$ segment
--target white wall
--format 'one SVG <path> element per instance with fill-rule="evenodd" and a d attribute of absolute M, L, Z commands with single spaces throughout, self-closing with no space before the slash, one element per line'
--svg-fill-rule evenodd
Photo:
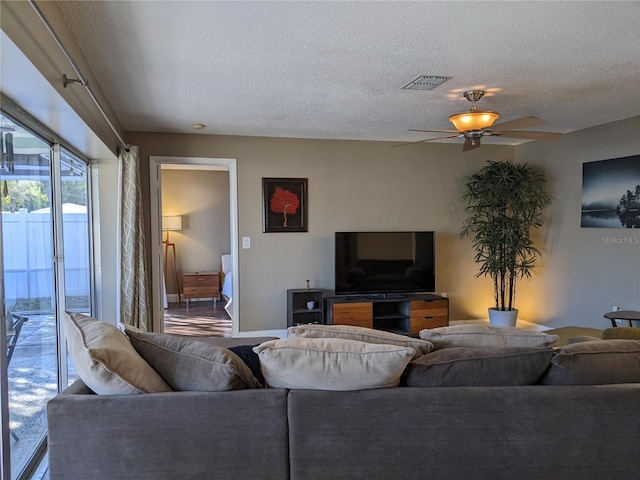
<path fill-rule="evenodd" d="M 96 255 L 96 317 L 114 324 L 119 320 L 118 253 L 119 244 L 116 233 L 118 228 L 117 210 L 118 194 L 118 163 L 116 158 L 98 160 L 92 165 L 93 195 L 92 201 L 93 215 L 94 255 Z"/>

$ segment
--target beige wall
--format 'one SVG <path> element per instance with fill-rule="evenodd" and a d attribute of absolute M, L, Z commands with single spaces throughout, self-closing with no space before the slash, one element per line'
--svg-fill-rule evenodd
<path fill-rule="evenodd" d="M 437 290 L 448 293 L 452 303 L 452 319 L 483 315 L 492 298 L 490 294 L 478 305 L 468 299 L 470 290 L 476 290 L 482 282 L 474 279 L 475 266 L 472 262 L 473 253 L 465 242 L 457 240 L 463 213 L 460 200 L 463 176 L 481 165 L 485 158 L 508 158 L 513 156 L 513 148 L 490 146 L 463 155 L 460 145 L 419 145 L 393 150 L 388 143 L 346 141 L 128 133 L 127 140 L 139 146 L 144 176 L 149 156 L 221 157 L 237 158 L 239 237 L 251 236 L 251 250 L 239 249 L 239 275 L 240 303 L 238 307 L 239 329 L 243 332 L 286 328 L 286 288 L 303 288 L 308 277 L 313 287 L 333 289 L 333 233 L 339 230 L 437 230 Z M 309 197 L 309 233 L 262 233 L 261 177 L 308 177 Z M 143 178 L 143 189 L 148 197 L 148 178 Z"/>
<path fill-rule="evenodd" d="M 182 215 L 183 228 L 180 232 L 170 232 L 170 241 L 176 244 L 178 269 L 180 281 L 182 284 L 182 274 L 186 272 L 220 271 L 220 256 L 230 252 L 230 214 L 229 191 L 229 175 L 227 171 L 162 169 L 161 185 L 162 191 L 162 215 Z M 168 295 L 177 293 L 170 252 L 169 260 L 170 264 L 166 286 Z"/>
<path fill-rule="evenodd" d="M 535 279 L 520 284 L 517 301 L 521 318 L 553 326 L 576 324 L 597 327 L 607 326 L 601 316 L 615 304 L 639 310 L 640 245 L 614 246 L 601 244 L 603 235 L 629 235 L 623 230 L 580 229 L 581 162 L 630 155 L 638 152 L 638 118 L 567 135 L 558 142 L 510 147 L 485 145 L 480 149 L 462 154 L 461 145 L 426 144 L 394 149 L 388 143 L 372 142 L 129 133 L 128 140 L 139 145 L 143 166 L 151 155 L 237 158 L 238 164 L 239 237 L 251 236 L 251 250 L 239 249 L 239 328 L 241 332 L 280 329 L 286 327 L 286 288 L 302 288 L 309 277 L 312 287 L 333 288 L 333 232 L 343 230 L 435 230 L 437 234 L 436 291 L 448 293 L 452 319 L 486 317 L 486 308 L 492 304 L 492 284 L 486 279 L 477 279 L 470 240 L 457 238 L 465 214 L 461 198 L 464 176 L 480 168 L 486 160 L 519 159 L 543 168 L 549 179 L 549 188 L 555 200 L 546 215 L 548 223 L 538 234 L 544 257 Z M 309 233 L 262 233 L 261 177 L 308 177 L 309 195 Z M 148 178 L 142 182 L 148 194 Z"/>
<path fill-rule="evenodd" d="M 540 238 L 545 254 L 538 273 L 529 284 L 520 288 L 518 300 L 520 306 L 531 304 L 528 319 L 553 325 L 583 325 L 602 328 L 608 325 L 602 317 L 614 304 L 630 310 L 640 310 L 640 231 L 634 229 L 580 228 L 582 163 L 640 154 L 640 116 L 573 133 L 556 142 L 548 144 L 532 142 L 516 148 L 516 159 L 544 169 L 551 191 L 555 198 L 554 203 L 546 212 L 548 226 Z"/>

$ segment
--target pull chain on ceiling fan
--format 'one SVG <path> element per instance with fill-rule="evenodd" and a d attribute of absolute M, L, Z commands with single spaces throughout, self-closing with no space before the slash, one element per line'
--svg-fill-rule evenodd
<path fill-rule="evenodd" d="M 449 120 L 457 130 L 431 130 L 409 129 L 413 131 L 435 133 L 445 133 L 449 135 L 393 146 L 398 147 L 449 138 L 466 138 L 463 147 L 463 151 L 471 150 L 481 146 L 481 137 L 486 136 L 501 136 L 514 138 L 550 141 L 558 139 L 563 134 L 552 132 L 526 131 L 517 131 L 517 129 L 526 128 L 545 124 L 545 120 L 532 116 L 526 117 L 493 125 L 499 117 L 498 112 L 478 110 L 476 104 L 483 96 L 485 92 L 481 90 L 472 90 L 464 92 L 463 96 L 473 104 L 468 112 L 451 115 Z"/>

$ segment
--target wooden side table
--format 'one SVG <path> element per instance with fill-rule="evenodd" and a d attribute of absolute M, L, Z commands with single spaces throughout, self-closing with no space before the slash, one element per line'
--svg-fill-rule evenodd
<path fill-rule="evenodd" d="M 640 311 L 621 310 L 610 312 L 605 314 L 604 317 L 610 319 L 613 327 L 617 327 L 616 320 L 625 320 L 629 322 L 629 326 L 632 327 L 632 321 L 640 321 Z"/>
<path fill-rule="evenodd" d="M 188 305 L 190 299 L 199 298 L 213 298 L 215 303 L 220 297 L 220 289 L 219 272 L 196 272 L 194 273 L 185 273 L 183 277 L 183 295 Z"/>

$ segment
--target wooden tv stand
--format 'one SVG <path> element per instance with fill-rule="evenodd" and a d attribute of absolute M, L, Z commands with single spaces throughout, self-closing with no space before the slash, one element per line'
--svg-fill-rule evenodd
<path fill-rule="evenodd" d="M 432 294 L 388 294 L 384 295 L 353 295 L 324 297 L 325 307 L 325 324 L 362 326 L 405 335 L 417 336 L 422 329 L 448 326 L 449 320 L 449 302 L 447 298 Z"/>

